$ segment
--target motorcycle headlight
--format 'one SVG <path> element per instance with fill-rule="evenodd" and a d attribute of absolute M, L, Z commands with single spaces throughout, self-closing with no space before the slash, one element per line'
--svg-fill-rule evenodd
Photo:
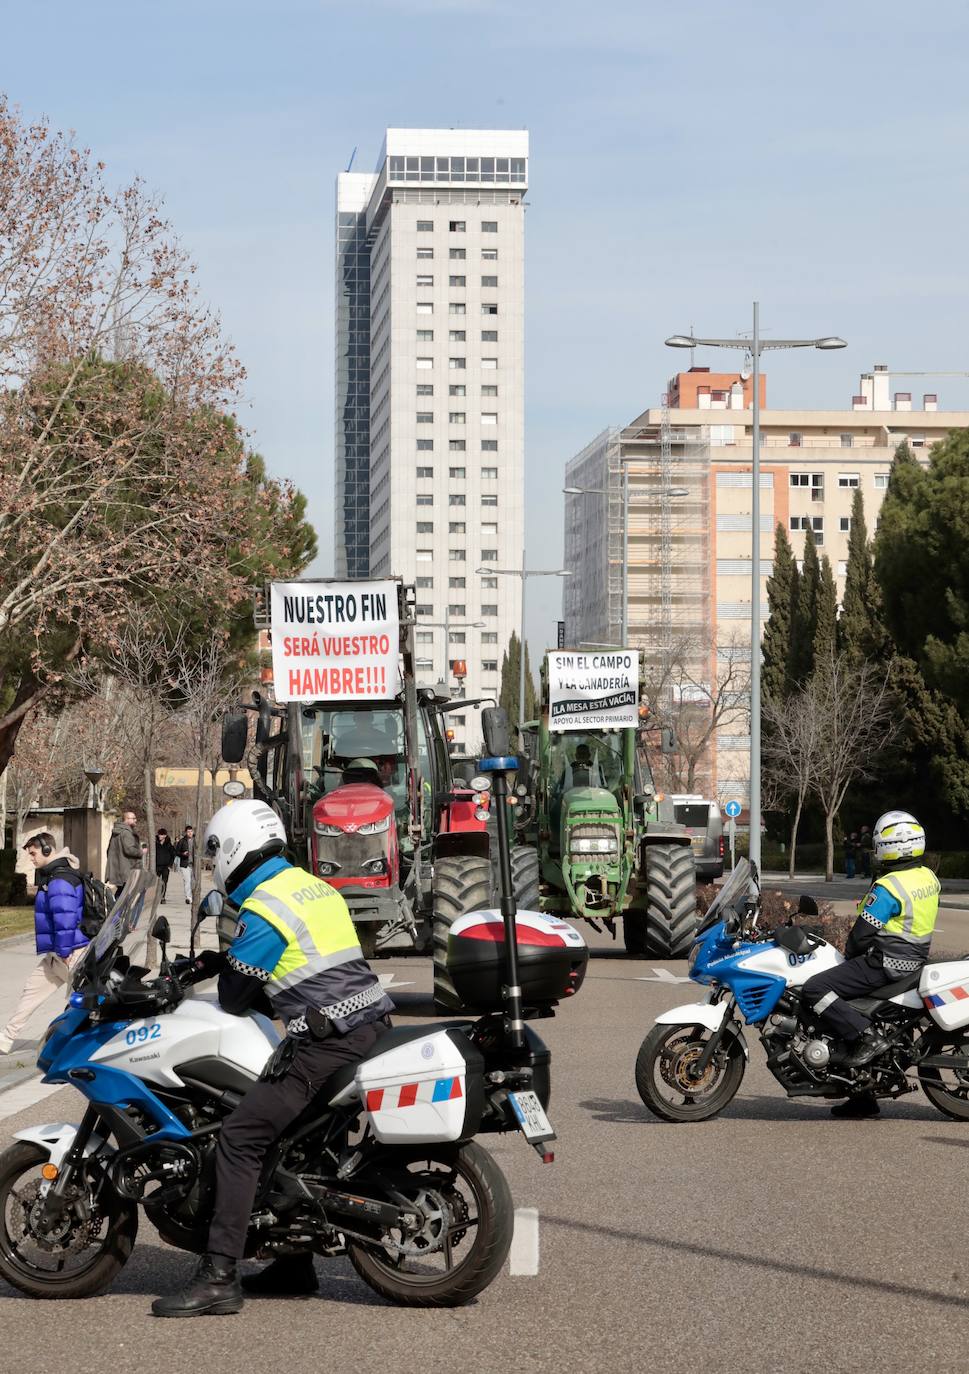
<path fill-rule="evenodd" d="M 390 818 L 389 814 L 382 819 L 369 823 L 360 826 L 358 832 L 361 835 L 371 835 L 383 833 L 389 830 Z"/>
<path fill-rule="evenodd" d="M 689 953 L 688 960 L 688 971 L 692 972 L 696 963 L 699 954 L 700 946 L 700 942 L 696 942 L 692 947 Z"/>

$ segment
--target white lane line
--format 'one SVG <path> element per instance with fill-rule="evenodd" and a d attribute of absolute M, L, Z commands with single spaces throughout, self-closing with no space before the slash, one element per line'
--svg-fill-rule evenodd
<path fill-rule="evenodd" d="M 537 1274 L 539 1269 L 539 1212 L 537 1208 L 516 1208 L 514 1216 L 514 1229 L 510 1255 L 510 1272 L 512 1276 L 532 1276 Z"/>
<path fill-rule="evenodd" d="M 388 974 L 382 974 L 378 975 L 378 979 L 382 987 L 386 988 L 393 986 L 395 990 L 400 988 L 414 985 L 413 982 L 396 982 L 397 975 L 393 973 Z"/>
<path fill-rule="evenodd" d="M 674 975 L 669 969 L 653 967 L 653 975 L 649 976 L 639 976 L 634 978 L 634 981 L 654 981 L 669 984 L 688 983 L 692 981 L 689 976 L 680 976 Z"/>

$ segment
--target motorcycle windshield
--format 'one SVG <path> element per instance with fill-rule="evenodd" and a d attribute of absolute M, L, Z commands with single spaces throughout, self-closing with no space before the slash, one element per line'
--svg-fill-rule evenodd
<path fill-rule="evenodd" d="M 746 895 L 750 888 L 751 880 L 751 868 L 747 858 L 742 858 L 713 901 L 697 931 L 697 935 L 704 933 L 720 920 L 724 919 L 724 914 L 732 908 L 740 898 Z"/>
<path fill-rule="evenodd" d="M 133 963 L 139 962 L 146 945 L 153 898 L 157 884 L 156 876 L 144 870 L 139 869 L 132 872 L 119 898 L 109 912 L 99 932 L 90 943 L 84 957 L 77 965 L 72 982 L 74 990 L 96 981 L 110 970 L 118 953 L 125 953 Z"/>

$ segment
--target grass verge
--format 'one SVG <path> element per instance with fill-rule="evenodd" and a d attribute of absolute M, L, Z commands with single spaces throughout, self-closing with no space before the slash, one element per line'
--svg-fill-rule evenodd
<path fill-rule="evenodd" d="M 16 907 L 0 906 L 0 939 L 19 934 L 27 933 L 33 929 L 33 907 Z"/>

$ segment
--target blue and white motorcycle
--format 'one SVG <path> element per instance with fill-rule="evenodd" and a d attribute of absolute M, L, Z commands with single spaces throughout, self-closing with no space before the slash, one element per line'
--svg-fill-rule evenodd
<path fill-rule="evenodd" d="M 811 977 L 844 961 L 841 952 L 808 928 L 794 923 L 766 933 L 758 930 L 759 888 L 755 873 L 744 858 L 726 882 L 698 928 L 688 965 L 691 979 L 708 988 L 707 999 L 662 1013 L 642 1043 L 636 1062 L 636 1085 L 644 1104 L 659 1117 L 670 1122 L 704 1121 L 719 1114 L 731 1101 L 741 1086 L 749 1056 L 743 1026 L 754 1027 L 766 1052 L 768 1068 L 788 1095 L 839 1098 L 864 1090 L 890 1099 L 915 1090 L 919 1083 L 937 1110 L 958 1120 L 969 1120 L 969 959 L 929 964 L 854 1002 L 883 1033 L 890 1046 L 878 1059 L 858 1070 L 842 1064 L 844 1047 L 818 1024 L 802 998 L 802 986 Z"/>

